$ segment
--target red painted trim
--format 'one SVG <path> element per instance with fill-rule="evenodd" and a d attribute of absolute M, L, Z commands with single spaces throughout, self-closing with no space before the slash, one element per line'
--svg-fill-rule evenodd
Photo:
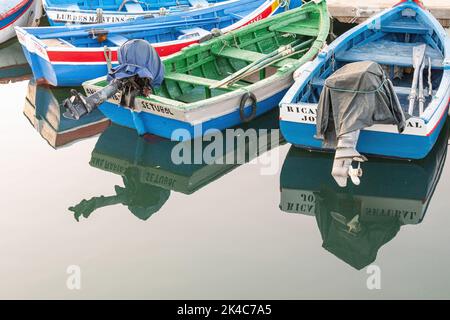
<path fill-rule="evenodd" d="M 60 51 L 46 50 L 47 52 L 48 58 L 51 63 L 81 63 L 85 62 L 98 63 L 106 63 L 103 48 L 99 48 L 98 51 Z M 157 43 L 153 45 L 158 54 L 162 57 L 168 56 L 178 52 L 182 49 L 192 44 L 198 43 L 198 40 L 192 40 L 174 44 L 162 45 Z M 264 11 L 241 26 L 242 27 L 266 18 L 273 12 L 271 3 Z M 112 51 L 112 60 L 117 62 L 118 58 L 117 48 Z"/>
<path fill-rule="evenodd" d="M 8 27 L 14 23 L 24 15 L 28 12 L 28 10 L 31 6 L 33 4 L 34 0 L 33 0 L 29 2 L 28 6 L 24 8 L 24 12 L 15 19 L 6 25 L 0 28 L 0 30 L 2 30 Z M 20 6 L 18 5 L 10 10 L 9 12 L 12 12 L 10 11 L 14 10 L 13 12 L 9 14 L 4 16 L 2 15 L 0 15 L 0 20 L 2 20 L 6 18 L 15 13 L 22 8 L 22 5 L 27 4 L 25 3 L 29 0 L 23 0 L 21 4 L 20 2 Z"/>
<path fill-rule="evenodd" d="M 100 48 L 98 51 L 47 51 L 48 57 L 51 62 L 67 62 L 71 63 L 80 62 L 92 62 L 97 63 L 102 62 L 106 63 L 103 49 Z M 169 45 L 163 46 L 154 46 L 157 53 L 162 57 L 170 55 L 179 51 L 185 47 L 198 42 L 197 40 L 193 41 L 188 41 L 176 44 Z M 118 50 L 113 48 L 112 53 L 112 61 L 118 61 Z"/>
<path fill-rule="evenodd" d="M 4 13 L 0 14 L 0 19 L 4 19 L 15 13 L 19 10 L 26 4 L 28 0 L 22 0 L 21 2 L 14 7 Z M 32 0 L 31 3 L 33 2 Z"/>
<path fill-rule="evenodd" d="M 421 0 L 413 0 L 412 2 L 416 3 L 419 6 L 423 9 L 425 9 L 425 8 Z M 404 3 L 409 2 L 408 0 L 401 0 L 400 2 L 394 5 L 395 6 L 393 7 L 398 6 Z"/>
<path fill-rule="evenodd" d="M 444 110 L 440 117 L 440 118 L 433 128 L 427 135 L 428 136 L 429 136 L 434 132 L 437 127 L 441 122 L 443 118 L 443 117 L 448 115 L 448 109 L 450 102 L 450 98 L 449 101 L 448 100 L 447 106 Z"/>

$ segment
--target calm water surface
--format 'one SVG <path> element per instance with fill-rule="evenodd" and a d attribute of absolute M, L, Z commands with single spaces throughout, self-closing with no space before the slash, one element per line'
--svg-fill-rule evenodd
<path fill-rule="evenodd" d="M 450 168 L 446 161 L 448 133 L 444 132 L 437 147 L 426 160 L 416 163 L 372 159 L 366 165 L 366 176 L 361 186 L 343 190 L 336 188 L 329 175 L 331 160 L 329 156 L 295 150 L 285 143 L 268 152 L 276 169 L 273 174 L 263 175 L 266 163 L 254 161 L 240 166 L 176 166 L 170 163 L 171 143 L 157 139 L 141 139 L 133 131 L 114 126 L 101 135 L 55 150 L 42 139 L 22 113 L 27 86 L 27 81 L 0 86 L 2 100 L 0 145 L 3 176 L 0 193 L 2 198 L 0 221 L 0 298 L 260 298 L 450 298 L 450 212 L 449 208 Z M 66 288 L 67 269 L 71 265 L 81 266 L 82 289 L 73 291 Z M 381 290 L 367 290 L 367 264 L 381 268 Z M 255 126 L 271 128 L 276 124 L 276 113 L 259 121 Z M 345 224 L 359 216 L 359 224 L 350 230 Z M 68 209 L 82 202 L 76 207 L 77 215 Z"/>
<path fill-rule="evenodd" d="M 22 113 L 29 81 L 0 85 L 1 108 L 0 113 L 0 165 L 2 169 L 0 229 L 0 298 L 79 298 L 228 299 L 371 298 L 450 298 L 450 164 L 446 162 L 449 131 L 445 130 L 430 156 L 420 162 L 409 162 L 372 159 L 364 165 L 365 173 L 361 187 L 337 188 L 330 176 L 331 156 L 296 150 L 284 143 L 261 155 L 257 160 L 241 165 L 174 165 L 169 158 L 173 143 L 152 137 L 138 138 L 133 131 L 113 126 L 102 134 L 55 150 L 39 135 Z M 81 267 L 81 290 L 69 290 L 66 285 L 68 267 L 73 265 Z M 374 265 L 381 269 L 381 290 L 367 289 L 368 267 Z M 276 128 L 278 116 L 274 113 L 251 125 L 256 128 Z M 233 151 L 225 145 L 225 152 Z"/>

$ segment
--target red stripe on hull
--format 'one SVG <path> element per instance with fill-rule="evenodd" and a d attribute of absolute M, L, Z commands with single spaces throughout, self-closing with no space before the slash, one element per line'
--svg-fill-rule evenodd
<path fill-rule="evenodd" d="M 105 55 L 103 49 L 100 47 L 98 51 L 47 51 L 48 56 L 50 63 L 106 63 Z M 197 40 L 193 40 L 175 44 L 165 45 L 161 45 L 155 44 L 154 47 L 158 54 L 162 57 L 168 56 L 175 53 L 188 46 L 200 42 Z M 269 6 L 260 14 L 241 26 L 242 27 L 266 18 L 273 13 L 272 6 Z M 112 49 L 112 60 L 117 62 L 118 58 L 117 49 Z"/>

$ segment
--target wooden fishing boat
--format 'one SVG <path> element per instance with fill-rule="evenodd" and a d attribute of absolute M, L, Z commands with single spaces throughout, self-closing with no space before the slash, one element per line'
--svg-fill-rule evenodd
<path fill-rule="evenodd" d="M 152 44 L 160 56 L 164 57 L 177 52 L 183 48 L 192 44 L 200 42 L 212 37 L 211 31 L 219 33 L 224 33 L 300 5 L 300 0 L 291 1 L 289 8 L 285 2 L 278 0 L 231 0 L 218 3 L 210 7 L 150 19 L 144 18 L 130 22 L 76 26 L 30 28 L 16 28 L 17 34 L 29 63 L 32 68 L 35 79 L 40 83 L 56 86 L 79 86 L 85 81 L 105 75 L 111 67 L 118 66 L 118 57 L 117 53 L 120 46 L 130 39 L 144 39 Z"/>
<path fill-rule="evenodd" d="M 344 189 L 339 187 L 328 172 L 334 160 L 332 154 L 311 152 L 292 146 L 284 162 L 280 177 L 280 185 L 281 195 L 280 208 L 283 212 L 315 217 L 322 236 L 324 248 L 357 269 L 363 268 L 375 260 L 380 247 L 394 238 L 402 225 L 417 225 L 423 221 L 444 167 L 447 155 L 450 123 L 446 123 L 433 149 L 424 159 L 409 161 L 373 157 L 364 165 L 365 177 L 359 186 L 352 185 Z"/>
<path fill-rule="evenodd" d="M 325 43 L 329 30 L 329 19 L 325 0 L 305 4 L 301 7 L 255 23 L 202 44 L 194 45 L 164 60 L 166 73 L 162 85 L 147 97 L 136 96 L 133 109 L 121 106 L 121 97 L 117 95 L 101 105 L 100 110 L 115 123 L 136 129 L 139 134 L 151 133 L 170 139 L 191 139 L 201 135 L 209 129 L 223 129 L 235 126 L 248 121 L 276 107 L 279 102 L 293 82 L 292 73 L 300 66 L 314 58 Z M 83 83 L 86 93 L 92 94 L 108 85 L 105 77 Z M 186 136 L 171 136 L 178 129 L 185 129 Z"/>
<path fill-rule="evenodd" d="M 43 0 L 43 6 L 47 14 L 48 20 L 51 25 L 77 24 L 110 23 L 124 22 L 133 20 L 143 16 L 154 16 L 169 15 L 174 13 L 191 11 L 213 6 L 229 0 L 142 0 L 138 1 L 130 0 L 112 0 L 90 1 L 56 0 Z"/>
<path fill-rule="evenodd" d="M 0 2 L 0 44 L 16 36 L 15 35 L 14 26 L 29 27 L 38 25 L 42 14 L 41 0 L 9 0 Z"/>
<path fill-rule="evenodd" d="M 84 200 L 70 209 L 74 214 L 77 220 L 81 217 L 87 218 L 94 211 L 101 207 L 119 204 L 127 205 L 131 212 L 144 221 L 160 209 L 168 199 L 171 192 L 177 192 L 189 195 L 194 193 L 245 163 L 283 143 L 280 136 L 273 137 L 271 130 L 278 130 L 278 111 L 274 110 L 248 124 L 235 128 L 244 130 L 253 129 L 259 142 L 259 148 L 256 153 L 251 152 L 248 138 L 240 145 L 237 136 L 229 140 L 224 140 L 220 148 L 207 160 L 203 157 L 196 161 L 195 148 L 204 152 L 215 142 L 205 140 L 178 142 L 174 142 L 152 135 L 138 136 L 135 130 L 112 124 L 100 137 L 92 153 L 90 165 L 95 168 L 123 177 L 124 187 L 116 187 L 116 194 L 107 196 L 94 197 L 88 200 Z M 177 147 L 190 149 L 190 158 L 186 159 L 187 163 L 175 164 L 172 158 L 173 149 Z M 243 161 L 228 162 L 224 159 L 238 159 L 240 151 L 243 153 Z"/>
<path fill-rule="evenodd" d="M 64 88 L 50 88 L 36 85 L 33 80 L 29 82 L 23 113 L 40 135 L 54 148 L 58 148 L 78 140 L 87 138 L 98 134 L 102 132 L 110 125 L 110 121 L 98 110 L 95 110 L 80 121 L 69 120 L 62 116 L 63 111 L 62 102 L 69 94 L 69 90 Z"/>
<path fill-rule="evenodd" d="M 0 83 L 5 83 L 31 79 L 32 73 L 31 69 L 28 64 L 20 46 L 19 42 L 15 39 L 11 39 L 5 43 L 0 46 Z"/>
<path fill-rule="evenodd" d="M 405 1 L 379 14 L 342 35 L 327 48 L 311 63 L 300 68 L 295 74 L 296 82 L 282 100 L 280 106 L 280 128 L 287 141 L 299 147 L 323 150 L 322 141 L 314 138 L 316 131 L 316 119 L 318 100 L 327 78 L 336 70 L 349 63 L 368 60 L 376 62 L 384 67 L 393 83 L 395 92 L 408 118 L 405 131 L 400 135 L 395 125 L 374 125 L 362 130 L 358 141 L 357 150 L 362 153 L 401 158 L 416 159 L 425 157 L 433 146 L 447 117 L 450 92 L 450 41 L 445 31 L 437 21 L 419 2 Z M 411 111 L 409 105 L 414 81 L 412 72 L 414 48 L 426 45 L 425 57 L 421 77 L 428 87 L 427 94 L 422 95 L 425 106 L 423 111 L 420 107 Z"/>

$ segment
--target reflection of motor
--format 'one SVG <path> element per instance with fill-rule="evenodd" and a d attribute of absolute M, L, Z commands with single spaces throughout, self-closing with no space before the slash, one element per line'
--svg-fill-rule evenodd
<path fill-rule="evenodd" d="M 164 66 L 160 58 L 153 47 L 147 41 L 141 40 L 132 40 L 127 42 L 120 47 L 118 55 L 119 65 L 108 74 L 109 85 L 87 97 L 74 90 L 71 91 L 71 97 L 65 100 L 63 104 L 67 111 L 63 114 L 66 118 L 78 120 L 83 116 L 91 112 L 103 103 L 114 96 L 119 93 L 121 98 L 120 105 L 133 109 L 136 96 L 148 96 L 153 92 L 153 88 L 160 86 L 164 78 Z"/>

